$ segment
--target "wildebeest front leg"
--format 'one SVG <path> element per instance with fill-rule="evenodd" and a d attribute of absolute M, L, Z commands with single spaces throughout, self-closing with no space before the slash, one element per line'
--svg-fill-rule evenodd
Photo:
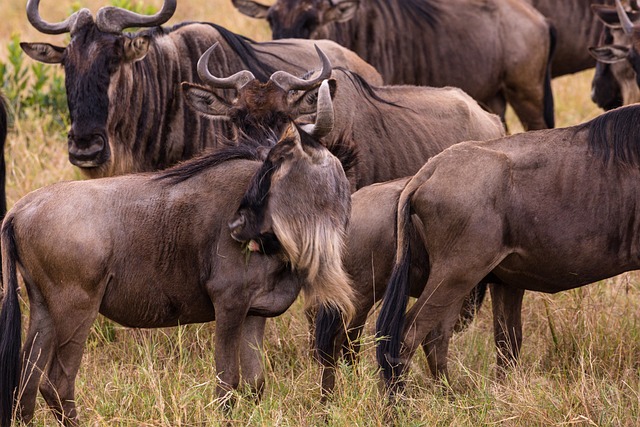
<path fill-rule="evenodd" d="M 231 392 L 238 388 L 240 379 L 240 351 L 243 331 L 243 327 L 249 307 L 239 306 L 228 300 L 226 302 L 214 300 L 214 307 L 216 315 L 215 346 L 215 359 L 218 383 L 217 388 L 217 393 L 218 397 L 226 408 L 230 408 L 233 404 L 233 398 Z"/>
<path fill-rule="evenodd" d="M 505 369 L 516 364 L 520 351 L 522 340 L 522 328 L 521 313 L 524 290 L 510 287 L 500 284 L 491 284 L 490 288 L 492 300 L 493 312 L 494 337 L 497 353 L 497 377 L 500 378 L 504 377 Z"/>
<path fill-rule="evenodd" d="M 265 382 L 261 352 L 262 350 L 266 318 L 254 316 L 248 316 L 245 320 L 243 330 L 243 336 L 240 350 L 241 370 L 243 381 L 249 385 L 251 391 L 255 396 L 257 401 L 260 399 L 264 386 Z"/>

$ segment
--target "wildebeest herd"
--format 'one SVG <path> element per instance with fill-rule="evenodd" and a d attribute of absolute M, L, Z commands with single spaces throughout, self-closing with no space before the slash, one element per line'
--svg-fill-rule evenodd
<path fill-rule="evenodd" d="M 44 43 L 21 43 L 23 51 L 37 61 L 63 65 L 71 125 L 68 134 L 68 160 L 90 180 L 59 183 L 34 191 L 17 202 L 5 216 L 0 234 L 3 286 L 0 325 L 0 426 L 9 426 L 15 417 L 27 422 L 33 418 L 38 389 L 61 424 L 76 425 L 75 381 L 90 329 L 99 313 L 125 326 L 153 328 L 216 320 L 215 358 L 219 397 L 245 382 L 259 397 L 265 384 L 261 354 L 266 319 L 286 312 L 302 290 L 315 334 L 316 357 L 323 366 L 322 391 L 334 390 L 336 359 L 357 339 L 375 302 L 383 299 L 376 325 L 377 359 L 388 395 L 401 394 L 407 366 L 418 347 L 423 347 L 433 375 L 446 380 L 449 342 L 453 332 L 472 320 L 490 286 L 499 369 L 505 369 L 517 360 L 522 341 L 521 307 L 525 290 L 556 293 L 639 268 L 638 223 L 640 152 L 640 107 L 623 106 L 581 125 L 555 130 L 551 78 L 596 66 L 591 99 L 606 110 L 640 101 L 640 4 L 616 1 L 469 0 L 278 0 L 269 7 L 251 0 L 231 0 L 247 16 L 268 19 L 275 41 L 256 42 L 210 22 L 186 22 L 163 28 L 176 10 L 176 0 L 165 0 L 159 12 L 150 16 L 115 7 L 102 7 L 95 15 L 83 8 L 61 22 L 48 22 L 39 15 L 39 0 L 27 0 L 27 20 L 42 34 L 70 34 L 66 48 Z M 29 300 L 29 325 L 22 348 L 18 272 L 22 276 Z M 507 137 L 503 118 L 510 103 L 527 132 Z M 8 125 L 5 103 L 0 101 L 0 142 L 4 145 Z M 381 31 L 389 25 L 402 26 L 406 31 Z M 4 164 L 2 160 L 2 206 L 4 216 Z M 409 296 L 418 298 L 407 312 Z"/>

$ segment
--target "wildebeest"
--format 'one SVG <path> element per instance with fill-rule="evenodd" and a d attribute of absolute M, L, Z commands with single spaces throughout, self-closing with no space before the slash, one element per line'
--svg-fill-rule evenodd
<path fill-rule="evenodd" d="M 322 80 L 331 77 L 330 83 L 335 86 L 333 104 L 335 115 L 333 130 L 321 141 L 329 148 L 342 144 L 351 144 L 357 156 L 357 161 L 349 175 L 353 191 L 366 185 L 412 175 L 432 156 L 455 143 L 473 139 L 491 139 L 503 136 L 504 130 L 498 117 L 482 109 L 475 100 L 457 88 L 436 88 L 409 86 L 393 86 L 373 87 L 355 73 L 342 69 L 333 69 L 329 59 L 319 47 L 318 52 L 322 66 L 317 75 L 312 74 L 308 80 L 296 77 L 282 70 L 274 73 L 266 83 L 258 82 L 251 73 L 243 71 L 229 77 L 219 78 L 207 69 L 208 57 L 217 47 L 213 46 L 203 56 L 199 64 L 200 77 L 209 87 L 185 83 L 183 87 L 190 104 L 202 113 L 222 118 L 227 117 L 240 132 L 255 138 L 263 138 L 273 132 L 277 134 L 290 122 L 315 114 L 318 86 Z M 220 98 L 208 88 L 236 88 L 236 96 L 231 99 Z"/>
<path fill-rule="evenodd" d="M 60 422 L 68 425 L 77 423 L 73 386 L 89 330 L 99 312 L 125 326 L 150 328 L 216 320 L 215 355 L 220 397 L 240 383 L 240 364 L 244 381 L 259 393 L 264 382 L 260 355 L 265 318 L 282 314 L 303 290 L 312 303 L 329 304 L 352 312 L 352 291 L 340 262 L 323 262 L 329 253 L 341 259 L 342 240 L 350 213 L 349 184 L 340 163 L 310 136 L 291 127 L 262 163 L 255 160 L 256 148 L 246 144 L 205 155 L 165 171 L 91 180 L 59 183 L 33 192 L 18 201 L 7 215 L 2 228 L 2 252 L 5 296 L 0 319 L 0 424 L 4 427 L 11 423 L 14 396 L 19 396 L 17 415 L 26 422 L 32 418 L 38 388 Z M 228 222 L 236 224 L 243 211 L 236 211 L 242 200 L 253 200 L 252 196 L 259 196 L 256 213 L 283 247 L 271 254 L 251 253 L 231 236 Z M 21 272 L 29 296 L 30 320 L 24 347 L 20 356 L 20 310 L 17 297 L 17 269 Z"/>
<path fill-rule="evenodd" d="M 179 86 L 182 81 L 198 81 L 195 64 L 205 50 L 215 42 L 220 43 L 221 49 L 209 65 L 216 73 L 225 74 L 248 69 L 259 78 L 266 80 L 274 70 L 284 69 L 293 73 L 306 71 L 306 64 L 314 60 L 313 42 L 300 40 L 256 43 L 212 23 L 182 23 L 169 28 L 158 27 L 172 17 L 177 0 L 166 0 L 159 12 L 151 16 L 137 14 L 120 8 L 104 7 L 97 12 L 95 20 L 87 9 L 82 9 L 58 24 L 43 21 L 38 12 L 39 0 L 28 0 L 27 15 L 31 24 L 41 32 L 49 34 L 71 33 L 70 44 L 63 48 L 44 43 L 20 43 L 25 52 L 34 59 L 47 63 L 61 63 L 65 71 L 65 81 L 71 124 L 68 141 L 69 160 L 87 176 L 92 178 L 132 172 L 161 169 L 201 153 L 205 148 L 216 147 L 229 130 L 226 126 L 201 117 L 185 107 Z M 381 78 L 375 70 L 352 52 L 330 41 L 318 42 L 336 65 L 344 66 L 379 82 Z M 121 31 L 130 27 L 155 27 L 130 34 Z"/>
<path fill-rule="evenodd" d="M 634 33 L 635 23 L 640 17 L 637 5 L 632 1 L 635 10 L 625 11 L 620 1 L 616 0 L 616 8 L 594 6 L 594 12 L 602 21 L 605 25 L 601 42 L 598 46 L 589 49 L 591 54 L 599 61 L 593 83 L 592 99 L 601 107 L 605 109 L 622 105 L 626 105 L 640 101 L 639 75 L 640 69 L 639 52 L 636 46 L 639 37 Z M 597 82 L 602 86 L 599 92 L 595 92 Z M 607 99 L 618 99 L 616 103 L 607 103 Z"/>
<path fill-rule="evenodd" d="M 352 362 L 359 350 L 358 339 L 364 327 L 367 317 L 375 302 L 382 298 L 391 274 L 395 252 L 395 218 L 397 201 L 410 176 L 395 180 L 363 187 L 352 195 L 352 208 L 343 261 L 346 270 L 351 278 L 357 297 L 357 303 L 351 320 L 346 322 L 335 310 L 324 308 L 319 309 L 316 325 L 316 346 L 318 359 L 323 366 L 322 389 L 324 393 L 329 393 L 333 390 L 335 378 L 334 372 L 337 359 L 342 351 L 348 362 Z M 410 290 L 410 296 L 416 297 L 420 295 L 428 276 L 428 270 L 423 261 L 427 255 L 418 234 L 421 228 L 417 227 L 412 242 Z M 482 284 L 470 293 L 460 314 L 459 322 L 456 329 L 461 330 L 470 322 L 483 301 L 486 284 Z M 423 347 L 432 373 L 436 374 L 438 370 L 436 366 L 443 363 L 436 352 L 431 351 L 433 346 L 430 339 L 424 342 Z"/>
<path fill-rule="evenodd" d="M 497 284 L 493 285 L 494 322 L 499 368 L 514 363 L 518 355 L 522 339 L 520 310 L 524 290 L 553 293 L 581 286 L 640 267 L 638 212 L 640 201 L 640 106 L 628 106 L 611 111 L 581 125 L 562 129 L 531 132 L 485 142 L 466 142 L 453 146 L 430 160 L 407 184 L 398 201 L 396 259 L 377 325 L 378 336 L 390 338 L 379 343 L 377 356 L 391 391 L 403 384 L 399 381 L 416 349 L 439 323 L 445 335 L 436 351 L 446 356 L 451 327 L 464 296 L 490 274 Z M 429 272 L 424 291 L 406 314 L 406 307 L 412 227 L 414 214 L 419 220 L 427 255 L 423 262 Z M 439 374 L 447 376 L 446 364 L 439 367 Z"/>
<path fill-rule="evenodd" d="M 526 129 L 538 129 L 554 126 L 553 102 L 548 65 L 553 49 L 553 34 L 544 17 L 530 5 L 520 0 L 485 1 L 479 2 L 464 0 L 372 0 L 364 1 L 342 0 L 278 0 L 273 6 L 266 6 L 251 0 L 233 0 L 233 4 L 243 13 L 252 17 L 267 19 L 272 29 L 274 39 L 296 37 L 334 40 L 354 51 L 379 70 L 387 84 L 403 84 L 459 87 L 494 112 L 503 116 L 507 99 Z"/>

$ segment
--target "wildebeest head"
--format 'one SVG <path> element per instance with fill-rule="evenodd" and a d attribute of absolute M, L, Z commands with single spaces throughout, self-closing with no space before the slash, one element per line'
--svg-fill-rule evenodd
<path fill-rule="evenodd" d="M 637 3 L 632 1 L 632 10 L 628 12 L 624 10 L 620 0 L 616 0 L 615 8 L 604 5 L 592 5 L 593 10 L 605 25 L 602 40 L 604 45 L 589 48 L 590 53 L 599 61 L 592 85 L 592 98 L 601 108 L 615 107 L 640 101 L 640 28 L 634 24 L 640 17 Z M 621 102 L 617 102 L 616 98 L 621 98 Z"/>
<path fill-rule="evenodd" d="M 183 91 L 189 105 L 201 113 L 218 118 L 229 119 L 238 131 L 254 140 L 262 140 L 274 134 L 278 138 L 292 121 L 302 116 L 315 114 L 317 107 L 318 89 L 321 83 L 331 76 L 332 66 L 327 56 L 316 46 L 322 67 L 317 76 L 308 80 L 298 78 L 284 71 L 274 72 L 266 83 L 259 82 L 250 71 L 244 70 L 229 77 L 220 78 L 213 75 L 207 67 L 211 53 L 216 48 L 217 42 L 204 53 L 198 62 L 198 75 L 209 87 L 186 82 L 182 83 Z M 219 95 L 212 89 L 235 89 L 237 97 L 230 101 Z M 335 94 L 336 83 L 333 79 L 327 81 L 331 96 Z"/>
<path fill-rule="evenodd" d="M 252 179 L 234 219 L 228 224 L 233 238 L 247 244 L 247 250 L 274 255 L 270 251 L 280 251 L 294 269 L 305 276 L 305 290 L 308 304 L 331 304 L 348 313 L 352 312 L 351 297 L 352 290 L 341 262 L 345 236 L 351 209 L 350 186 L 339 160 L 328 151 L 317 139 L 327 134 L 333 126 L 333 110 L 328 83 L 325 79 L 319 90 L 317 121 L 303 132 L 293 123 L 289 124 L 278 143 L 270 150 L 264 163 Z"/>
<path fill-rule="evenodd" d="M 267 20 L 271 28 L 273 39 L 288 38 L 311 38 L 318 29 L 332 22 L 346 22 L 354 16 L 359 4 L 359 0 L 278 0 L 270 7 L 251 0 L 232 0 L 233 5 L 242 13 L 251 17 Z"/>
<path fill-rule="evenodd" d="M 110 78 L 122 64 L 134 62 L 144 58 L 149 48 L 149 39 L 144 36 L 132 37 L 121 33 L 125 28 L 136 27 L 149 27 L 160 25 L 170 19 L 176 9 L 176 0 L 166 0 L 158 13 L 150 16 L 142 15 L 127 10 L 114 7 L 103 7 L 97 12 L 95 21 L 89 10 L 83 9 L 76 12 L 62 22 L 48 23 L 41 18 L 38 9 L 40 0 L 27 0 L 27 15 L 30 22 L 36 29 L 45 34 L 55 34 L 70 33 L 71 38 L 68 46 L 60 47 L 45 43 L 21 43 L 22 49 L 33 59 L 46 63 L 60 63 L 64 67 L 68 104 L 71 122 L 71 128 L 68 134 L 68 146 L 70 163 L 80 167 L 87 168 L 99 167 L 109 161 L 111 153 L 108 137 L 107 121 L 109 112 Z"/>

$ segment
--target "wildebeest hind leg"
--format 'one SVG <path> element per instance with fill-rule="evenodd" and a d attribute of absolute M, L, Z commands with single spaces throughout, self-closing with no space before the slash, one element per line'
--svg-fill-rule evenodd
<path fill-rule="evenodd" d="M 36 396 L 41 378 L 46 365 L 48 363 L 52 353 L 53 331 L 53 325 L 48 311 L 46 307 L 38 302 L 40 298 L 37 290 L 30 290 L 30 319 L 28 331 L 23 348 L 23 367 L 21 375 L 21 388 L 19 391 L 19 405 L 18 414 L 20 419 L 27 423 L 32 419 L 35 408 Z"/>
<path fill-rule="evenodd" d="M 97 317 L 99 301 L 95 299 L 91 301 L 73 301 L 69 304 L 62 301 L 57 301 L 53 304 L 48 304 L 54 320 L 55 336 L 54 348 L 46 378 L 41 383 L 40 390 L 45 400 L 56 416 L 59 422 L 67 426 L 77 425 L 77 417 L 75 401 L 75 379 L 80 366 L 86 341 L 92 325 Z M 86 295 L 78 287 L 77 296 Z"/>
<path fill-rule="evenodd" d="M 415 303 L 407 313 L 403 336 L 403 343 L 399 362 L 402 372 L 418 347 L 429 338 L 436 340 L 427 349 L 430 355 L 435 350 L 434 358 L 429 361 L 431 369 L 435 371 L 436 377 L 442 378 L 447 376 L 448 343 L 452 333 L 453 327 L 458 318 L 464 299 L 473 288 L 485 275 L 467 277 L 463 275 L 455 276 L 447 267 L 440 270 L 432 268 L 430 276 L 424 290 Z M 434 260 L 434 266 L 452 264 Z M 473 272 L 473 269 L 464 269 L 456 271 L 466 271 Z"/>
<path fill-rule="evenodd" d="M 497 353 L 497 374 L 498 378 L 504 377 L 505 369 L 516 364 L 518 358 L 522 341 L 522 328 L 521 313 L 524 290 L 510 287 L 500 284 L 491 284 L 490 289 L 492 299 L 493 313 L 494 337 Z"/>
<path fill-rule="evenodd" d="M 445 318 L 432 330 L 429 333 L 422 343 L 422 348 L 425 353 L 430 370 L 433 376 L 440 381 L 449 382 L 448 371 L 448 355 L 449 343 L 453 332 L 453 328 L 458 319 L 458 314 L 463 304 L 462 300 L 457 309 L 454 303 L 449 311 L 445 312 Z"/>
<path fill-rule="evenodd" d="M 240 349 L 241 371 L 243 382 L 247 383 L 252 393 L 259 400 L 263 390 L 265 382 L 261 352 L 263 347 L 263 340 L 266 321 L 265 317 L 249 316 L 245 319 L 243 330 L 243 337 Z"/>

